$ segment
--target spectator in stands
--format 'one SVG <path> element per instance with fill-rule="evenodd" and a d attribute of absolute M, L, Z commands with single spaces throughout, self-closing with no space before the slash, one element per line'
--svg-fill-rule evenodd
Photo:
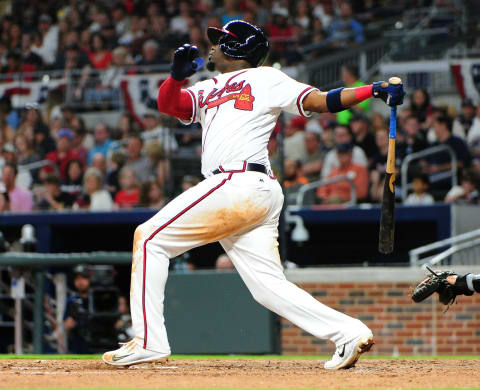
<path fill-rule="evenodd" d="M 112 18 L 115 26 L 116 32 L 118 37 L 120 37 L 129 31 L 130 29 L 131 20 L 127 13 L 125 5 L 121 2 L 117 2 L 112 9 Z"/>
<path fill-rule="evenodd" d="M 287 204 L 296 204 L 296 196 L 298 191 L 301 186 L 310 183 L 306 177 L 302 176 L 301 163 L 295 160 L 287 159 L 284 164 L 285 177 L 284 184 L 285 199 Z M 310 201 L 310 199 L 307 200 Z"/>
<path fill-rule="evenodd" d="M 185 35 L 189 35 L 189 26 L 192 22 L 190 12 L 190 5 L 188 1 L 180 1 L 178 4 L 179 11 L 177 15 L 170 19 L 170 31 L 176 34 Z"/>
<path fill-rule="evenodd" d="M 361 114 L 357 114 L 351 119 L 350 124 L 354 138 L 354 144 L 360 147 L 365 153 L 369 161 L 378 153 L 378 148 L 375 137 L 371 132 L 369 128 L 370 123 L 367 117 Z"/>
<path fill-rule="evenodd" d="M 224 25 L 229 22 L 233 20 L 238 20 L 243 18 L 243 15 L 239 8 L 238 0 L 223 0 L 223 9 L 220 10 L 220 15 L 221 24 Z"/>
<path fill-rule="evenodd" d="M 463 174 L 460 187 L 459 185 L 452 187 L 445 197 L 444 201 L 448 203 L 465 204 L 478 204 L 480 201 L 480 173 L 472 169 L 467 169 Z"/>
<path fill-rule="evenodd" d="M 411 115 L 416 116 L 419 120 L 421 128 L 428 129 L 432 124 L 431 118 L 433 111 L 433 107 L 430 102 L 430 96 L 425 89 L 419 88 L 414 91 L 413 94 L 410 107 L 411 111 Z"/>
<path fill-rule="evenodd" d="M 434 146 L 444 144 L 450 146 L 453 150 L 457 158 L 457 162 L 458 168 L 466 168 L 470 167 L 472 159 L 466 143 L 458 137 L 452 134 L 452 119 L 446 116 L 440 116 L 434 120 L 433 125 L 438 142 L 433 145 Z M 429 158 L 429 164 L 426 168 L 426 173 L 432 174 L 445 171 L 451 169 L 451 164 L 449 154 L 445 152 L 434 155 Z"/>
<path fill-rule="evenodd" d="M 116 193 L 114 200 L 115 204 L 120 208 L 127 209 L 138 206 L 139 202 L 139 186 L 138 181 L 133 170 L 127 166 L 120 171 L 120 185 L 121 189 Z"/>
<path fill-rule="evenodd" d="M 434 203 L 434 198 L 428 192 L 429 184 L 428 175 L 420 173 L 413 177 L 413 192 L 407 198 L 404 203 L 406 205 L 430 205 Z"/>
<path fill-rule="evenodd" d="M 42 124 L 43 125 L 38 125 L 34 127 L 34 150 L 37 155 L 42 159 L 51 152 L 55 151 L 56 147 L 55 142 L 49 133 L 48 128 Z M 24 133 L 28 135 L 28 130 Z"/>
<path fill-rule="evenodd" d="M 345 125 L 349 124 L 352 117 L 356 114 L 361 114 L 368 115 L 370 112 L 370 99 L 367 99 L 349 109 L 341 111 L 336 114 L 337 123 Z M 360 79 L 360 75 L 358 66 L 354 64 L 344 64 L 341 68 L 341 76 L 344 83 L 345 87 L 350 88 L 356 88 L 365 85 Z"/>
<path fill-rule="evenodd" d="M 88 54 L 93 67 L 100 70 L 107 69 L 113 60 L 111 51 L 107 50 L 107 43 L 104 37 L 101 34 L 97 33 L 91 36 L 90 41 L 90 50 Z"/>
<path fill-rule="evenodd" d="M 475 116 L 476 109 L 471 99 L 463 99 L 461 106 L 461 114 L 456 117 L 453 123 L 453 128 L 452 133 L 457 136 L 465 140 L 466 140 L 469 134 L 470 128 L 472 127 Z"/>
<path fill-rule="evenodd" d="M 103 186 L 103 175 L 98 169 L 91 167 L 86 170 L 84 177 L 84 192 L 77 200 L 75 204 L 77 208 L 88 209 L 92 211 L 111 211 L 114 205 L 111 196 L 108 191 L 102 188 Z"/>
<path fill-rule="evenodd" d="M 48 153 L 45 159 L 50 161 L 55 164 L 58 168 L 60 177 L 63 181 L 66 177 L 66 167 L 69 161 L 73 159 L 80 159 L 81 161 L 81 156 L 80 156 L 72 150 L 73 132 L 69 129 L 61 129 L 58 134 L 57 150 Z M 53 173 L 54 169 L 50 166 L 47 166 L 42 169 L 42 172 Z"/>
<path fill-rule="evenodd" d="M 10 28 L 8 32 L 8 40 L 6 41 L 9 50 L 13 50 L 20 49 L 21 45 L 21 36 L 22 32 L 20 27 L 18 23 L 13 23 Z"/>
<path fill-rule="evenodd" d="M 374 135 L 377 130 L 385 128 L 387 126 L 388 126 L 384 116 L 382 114 L 378 113 L 372 113 L 371 118 L 371 125 Z"/>
<path fill-rule="evenodd" d="M 144 114 L 144 123 L 145 131 L 143 134 L 143 138 L 146 139 L 146 144 L 152 141 L 159 141 L 167 155 L 170 155 L 174 153 L 178 150 L 178 144 L 172 131 L 168 128 L 164 127 L 159 123 L 157 114 L 149 111 Z"/>
<path fill-rule="evenodd" d="M 21 61 L 23 64 L 27 64 L 34 67 L 33 70 L 37 71 L 41 69 L 43 65 L 43 61 L 41 57 L 37 54 L 32 51 L 32 33 L 22 33 L 22 44 Z"/>
<path fill-rule="evenodd" d="M 478 165 L 480 164 L 480 104 L 476 108 L 476 115 L 474 119 L 473 118 L 473 123 L 468 133 L 467 138 L 467 143 L 473 156 L 475 159 L 475 164 Z"/>
<path fill-rule="evenodd" d="M 215 263 L 215 269 L 218 271 L 226 271 L 233 270 L 236 268 L 235 267 L 233 263 L 230 259 L 227 254 L 226 255 L 225 253 L 218 256 Z"/>
<path fill-rule="evenodd" d="M 100 31 L 100 36 L 104 38 L 105 44 L 105 49 L 108 50 L 112 50 L 116 47 L 118 42 L 116 32 L 115 25 L 111 24 L 113 23 L 108 23 L 108 24 L 102 27 Z"/>
<path fill-rule="evenodd" d="M 91 166 L 99 170 L 102 174 L 105 178 L 105 176 L 107 172 L 107 161 L 105 157 L 102 153 L 96 153 L 93 157 Z"/>
<path fill-rule="evenodd" d="M 348 47 L 363 43 L 364 39 L 363 28 L 362 24 L 357 21 L 353 18 L 353 13 L 352 8 L 349 2 L 345 1 L 340 4 L 340 17 L 339 17 L 332 21 L 329 27 L 329 39 L 331 40 L 334 47 Z"/>
<path fill-rule="evenodd" d="M 94 154 L 100 153 L 107 157 L 111 147 L 113 141 L 110 138 L 110 131 L 105 123 L 99 123 L 95 126 L 94 133 L 95 146 L 90 150 L 88 160 L 88 164 L 91 165 Z"/>
<path fill-rule="evenodd" d="M 271 45 L 271 61 L 277 61 L 282 58 L 284 53 L 288 46 L 288 42 L 294 38 L 294 30 L 288 21 L 289 15 L 288 9 L 283 7 L 275 6 L 272 10 L 272 22 L 267 24 L 266 29 L 267 29 Z"/>
<path fill-rule="evenodd" d="M 30 212 L 33 208 L 33 197 L 31 192 L 27 189 L 16 186 L 17 166 L 8 162 L 2 167 L 2 178 L 4 198 L 6 201 L 8 206 L 5 208 L 9 211 L 16 212 Z"/>
<path fill-rule="evenodd" d="M 46 210 L 58 211 L 71 208 L 76 198 L 70 193 L 62 191 L 60 179 L 57 175 L 48 175 L 44 181 L 44 188 L 40 187 L 36 194 L 36 208 L 39 210 L 48 211 Z"/>
<path fill-rule="evenodd" d="M 287 126 L 285 128 L 285 140 L 284 138 L 285 157 L 286 159 L 295 160 L 302 160 L 306 158 L 305 143 L 305 132 L 306 120 L 304 117 L 298 116 L 298 117 L 291 119 Z"/>
<path fill-rule="evenodd" d="M 340 165 L 332 169 L 328 177 L 332 178 L 340 176 L 355 175 L 353 180 L 357 195 L 357 199 L 360 201 L 367 199 L 369 182 L 368 177 L 368 172 L 365 166 L 360 165 L 353 162 L 353 143 L 344 143 L 342 144 L 337 144 L 336 148 Z M 350 184 L 346 181 L 339 182 L 320 187 L 317 189 L 317 196 L 321 199 L 323 203 L 332 204 L 344 203 L 351 199 L 351 193 Z"/>
<path fill-rule="evenodd" d="M 118 125 L 118 129 L 120 130 L 120 140 L 127 140 L 130 135 L 138 132 L 139 131 L 139 127 L 135 121 L 132 115 L 128 113 L 123 113 L 120 119 L 120 121 Z"/>
<path fill-rule="evenodd" d="M 90 332 L 88 321 L 90 284 L 90 273 L 86 266 L 77 266 L 74 270 L 74 284 L 75 292 L 67 301 L 64 316 L 64 327 L 68 337 L 68 348 L 70 353 L 90 353 L 89 347 L 90 341 L 88 336 Z"/>
<path fill-rule="evenodd" d="M 68 74 L 73 91 L 72 97 L 77 101 L 81 100 L 85 86 L 86 86 L 89 79 L 91 68 L 92 66 L 88 57 L 82 49 L 76 44 L 68 44 L 65 49 L 65 55 L 59 56 L 56 63 L 58 68 L 64 68 Z"/>
<path fill-rule="evenodd" d="M 140 191 L 139 202 L 140 206 L 159 210 L 166 204 L 162 188 L 156 180 L 150 180 L 142 184 Z"/>
<path fill-rule="evenodd" d="M 120 314 L 120 318 L 115 324 L 115 328 L 118 334 L 118 342 L 126 342 L 134 337 L 135 337 L 132 326 L 132 321 L 130 313 L 129 300 L 124 296 L 119 296 L 119 300 L 118 311 Z"/>
<path fill-rule="evenodd" d="M 413 116 L 409 116 L 405 119 L 403 129 L 406 133 L 405 142 L 398 144 L 397 148 L 399 157 L 403 159 L 406 155 L 418 152 L 428 147 L 428 144 L 426 140 L 425 135 L 420 129 L 420 124 L 417 117 Z"/>
<path fill-rule="evenodd" d="M 15 137 L 15 143 L 17 159 L 17 163 L 20 165 L 24 165 L 29 164 L 36 162 L 40 160 L 39 156 L 33 150 L 31 142 L 28 139 L 24 134 L 18 133 Z"/>
<path fill-rule="evenodd" d="M 34 52 L 40 56 L 45 64 L 50 65 L 54 64 L 56 57 L 57 50 L 59 38 L 59 29 L 57 25 L 53 25 L 51 16 L 46 14 L 42 14 L 39 19 L 39 30 L 41 34 L 41 46 L 33 49 Z"/>
<path fill-rule="evenodd" d="M 32 71 L 33 73 L 35 70 L 35 66 L 27 63 L 22 63 L 21 59 L 21 55 L 19 49 L 15 49 L 8 52 L 6 56 L 6 63 L 1 69 L 1 73 L 5 75 L 5 76 L 1 81 L 6 82 L 11 82 L 14 80 L 13 75 L 16 74 L 16 79 L 20 79 L 26 81 L 32 81 L 33 77 Z M 23 72 L 26 75 L 22 75 Z M 6 76 L 7 75 L 12 75 L 10 76 Z"/>
<path fill-rule="evenodd" d="M 150 163 L 148 159 L 142 155 L 143 143 L 142 138 L 138 135 L 131 135 L 128 140 L 127 153 L 127 159 L 126 166 L 130 168 L 134 171 L 136 176 L 139 180 L 142 183 L 148 180 L 150 175 Z"/>
<path fill-rule="evenodd" d="M 373 186 L 376 186 L 379 182 L 383 174 L 386 170 L 386 166 L 388 153 L 389 139 L 388 130 L 384 128 L 385 129 L 378 130 L 375 135 L 375 140 L 378 151 L 372 158 L 369 166 L 370 174 L 370 180 Z"/>
<path fill-rule="evenodd" d="M 159 46 L 157 42 L 153 39 L 149 39 L 143 43 L 142 48 L 142 54 L 140 58 L 137 62 L 137 66 L 153 66 L 166 62 L 162 58 L 159 52 Z"/>
<path fill-rule="evenodd" d="M 83 187 L 83 178 L 84 164 L 82 160 L 78 159 L 72 159 L 67 163 L 66 170 L 67 174 L 65 179 L 62 182 L 61 190 L 70 194 L 75 198 L 79 196 L 82 191 Z"/>
<path fill-rule="evenodd" d="M 306 177 L 310 181 L 320 180 L 320 174 L 322 167 L 323 160 L 325 156 L 325 152 L 321 148 L 321 139 L 319 133 L 309 132 L 307 131 L 305 134 L 305 143 L 306 157 L 301 161 L 302 167 L 302 175 Z"/>
<path fill-rule="evenodd" d="M 73 129 L 72 150 L 78 155 L 79 155 L 83 162 L 88 160 L 89 151 L 84 145 L 85 140 L 87 136 L 87 134 L 86 129 L 82 126 Z"/>
<path fill-rule="evenodd" d="M 119 178 L 120 172 L 126 162 L 126 158 L 124 154 L 119 152 L 113 152 L 109 157 L 107 165 L 106 188 L 110 193 L 114 197 L 116 193 L 120 190 L 120 183 Z"/>
<path fill-rule="evenodd" d="M 331 150 L 326 154 L 321 174 L 322 178 L 328 178 L 333 168 L 340 168 L 340 163 L 338 154 L 338 150 L 336 148 Z M 349 126 L 339 125 L 335 127 L 334 133 L 335 143 L 336 145 L 349 143 L 353 143 L 353 137 Z M 354 145 L 353 148 L 352 155 L 353 163 L 366 167 L 367 167 L 368 163 L 367 158 L 363 150 L 358 146 Z"/>

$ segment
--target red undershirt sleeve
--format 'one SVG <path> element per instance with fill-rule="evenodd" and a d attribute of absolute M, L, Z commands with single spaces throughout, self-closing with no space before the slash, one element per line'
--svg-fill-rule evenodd
<path fill-rule="evenodd" d="M 176 117 L 184 121 L 190 121 L 195 118 L 192 118 L 193 112 L 193 104 L 194 104 L 192 95 L 186 90 L 182 90 L 181 88 L 185 81 L 178 81 L 170 77 L 162 83 L 159 89 L 157 99 L 157 105 L 160 112 Z"/>

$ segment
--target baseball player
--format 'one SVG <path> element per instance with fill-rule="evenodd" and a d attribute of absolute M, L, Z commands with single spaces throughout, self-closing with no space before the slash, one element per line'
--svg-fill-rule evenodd
<path fill-rule="evenodd" d="M 282 110 L 295 115 L 310 116 L 312 112 L 338 112 L 373 96 L 381 98 L 392 106 L 403 102 L 403 89 L 381 88 L 380 82 L 354 89 L 341 88 L 322 93 L 316 88 L 296 81 L 274 68 L 261 66 L 268 54 L 269 42 L 259 28 L 241 20 L 228 22 L 222 29 L 208 27 L 208 36 L 213 46 L 209 55 L 207 70 L 221 72 L 216 76 L 184 89 L 185 79 L 192 75 L 199 64 L 197 48 L 186 44 L 175 51 L 170 76 L 161 86 L 158 93 L 158 107 L 161 112 L 177 117 L 184 124 L 199 122 L 202 127 L 202 173 L 206 179 L 173 200 L 152 218 L 138 227 L 134 235 L 131 288 L 131 308 L 135 338 L 117 350 L 105 353 L 102 358 L 107 364 L 125 366 L 139 363 L 165 360 L 171 353 L 164 321 L 164 289 L 168 274 L 169 259 L 200 245 L 219 241 L 255 299 L 260 303 L 318 338 L 331 340 L 338 346 L 332 359 L 325 364 L 326 369 L 339 369 L 353 366 L 361 354 L 373 346 L 373 335 L 369 328 L 361 322 L 324 305 L 285 278 L 278 250 L 277 227 L 283 203 L 281 187 L 271 172 L 267 149 L 269 137 Z"/>

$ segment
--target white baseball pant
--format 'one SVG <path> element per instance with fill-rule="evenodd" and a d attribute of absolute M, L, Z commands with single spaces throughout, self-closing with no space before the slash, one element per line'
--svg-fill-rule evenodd
<path fill-rule="evenodd" d="M 131 286 L 130 296 L 133 327 L 137 343 L 149 350 L 165 354 L 171 353 L 164 321 L 164 291 L 168 273 L 169 259 L 193 248 L 216 241 L 220 242 L 256 301 L 320 339 L 328 339 L 339 345 L 349 341 L 356 337 L 365 325 L 359 321 L 324 305 L 285 278 L 278 251 L 278 222 L 283 202 L 283 195 L 279 183 L 265 174 L 251 171 L 244 172 L 232 171 L 211 176 L 174 199 L 149 220 L 136 229 L 134 239 Z"/>

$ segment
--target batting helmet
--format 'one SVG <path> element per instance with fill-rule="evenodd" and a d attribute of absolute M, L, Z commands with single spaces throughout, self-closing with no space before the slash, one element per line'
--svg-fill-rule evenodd
<path fill-rule="evenodd" d="M 209 27 L 207 31 L 208 38 L 212 44 L 216 45 L 218 44 L 222 52 L 228 57 L 247 60 L 254 67 L 261 66 L 266 59 L 269 49 L 269 44 L 268 40 L 262 31 L 257 27 L 247 22 L 240 20 L 234 20 L 224 25 L 221 29 L 214 27 Z"/>

